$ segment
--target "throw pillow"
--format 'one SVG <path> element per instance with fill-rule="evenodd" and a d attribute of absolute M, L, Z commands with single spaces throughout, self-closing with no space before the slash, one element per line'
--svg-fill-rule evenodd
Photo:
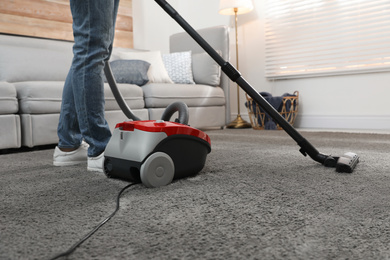
<path fill-rule="evenodd" d="M 165 54 L 162 56 L 164 64 L 169 76 L 174 83 L 183 84 L 195 84 L 193 79 L 191 51 L 185 52 L 178 52 L 167 54 Z"/>
<path fill-rule="evenodd" d="M 145 85 L 149 80 L 147 74 L 148 70 L 150 66 L 150 63 L 140 60 L 116 60 L 111 62 L 110 63 L 111 69 L 114 77 L 117 83 L 121 83 L 134 84 L 140 86 Z M 107 82 L 107 81 L 104 75 L 104 81 Z"/>
<path fill-rule="evenodd" d="M 120 52 L 116 55 L 121 59 L 134 60 L 142 60 L 147 62 L 150 63 L 150 66 L 147 74 L 149 79 L 150 84 L 151 83 L 153 82 L 158 83 L 173 83 L 173 82 L 169 77 L 162 60 L 161 53 L 160 51 L 147 51 L 143 52 Z"/>
<path fill-rule="evenodd" d="M 193 75 L 194 81 L 198 84 L 202 84 L 214 86 L 219 86 L 220 82 L 221 70 L 219 65 L 205 52 L 204 53 L 194 54 L 192 56 L 192 64 Z M 220 54 L 222 52 L 216 51 Z"/>

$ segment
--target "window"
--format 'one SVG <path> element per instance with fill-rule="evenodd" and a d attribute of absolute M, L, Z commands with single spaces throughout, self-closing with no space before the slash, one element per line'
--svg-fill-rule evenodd
<path fill-rule="evenodd" d="M 390 0 L 267 0 L 266 7 L 265 39 L 266 43 L 265 57 L 266 67 L 266 78 L 274 79 L 343 74 L 377 71 L 390 71 Z"/>

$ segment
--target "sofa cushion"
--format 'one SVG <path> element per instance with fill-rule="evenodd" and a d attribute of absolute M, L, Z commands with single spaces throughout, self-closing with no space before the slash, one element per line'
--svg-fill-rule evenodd
<path fill-rule="evenodd" d="M 27 37 L 4 35 L 0 35 L 0 81 L 14 82 L 27 81 L 64 81 L 66 77 L 70 67 L 73 55 L 72 50 L 73 43 L 69 42 L 57 41 Z"/>
<path fill-rule="evenodd" d="M 17 95 L 16 90 L 14 85 L 6 82 L 0 82 L 0 115 L 3 114 L 13 114 L 18 112 L 18 106 Z"/>
<path fill-rule="evenodd" d="M 116 51 L 113 59 L 136 60 L 142 60 L 147 62 L 151 64 L 148 73 L 148 77 L 150 82 L 163 83 L 173 83 L 168 74 L 163 63 L 162 57 L 160 51 L 155 51 L 133 52 L 135 51 L 124 52 Z"/>
<path fill-rule="evenodd" d="M 130 84 L 117 84 L 119 90 L 124 99 L 128 105 L 131 109 L 140 109 L 145 108 L 145 105 L 142 88 L 136 85 Z M 106 82 L 104 91 L 105 95 L 105 109 L 106 111 L 115 110 L 120 110 L 120 108 L 116 101 L 108 84 Z"/>
<path fill-rule="evenodd" d="M 205 52 L 203 53 L 192 54 L 192 65 L 193 77 L 196 84 L 202 84 L 214 86 L 220 86 L 221 69 L 219 65 Z M 221 51 L 217 51 L 220 55 L 221 55 Z"/>
<path fill-rule="evenodd" d="M 143 86 L 142 88 L 144 92 L 145 104 L 147 108 L 163 108 L 167 106 L 171 103 L 175 101 L 182 101 L 187 104 L 187 106 L 191 107 L 200 106 L 198 107 L 213 106 L 220 106 L 225 104 L 225 98 L 223 90 L 219 87 L 214 87 L 206 85 L 180 84 L 149 83 L 149 84 Z"/>
<path fill-rule="evenodd" d="M 194 79 L 193 81 L 192 63 L 191 50 L 186 52 L 178 52 L 166 54 L 163 54 L 162 58 L 163 58 L 164 65 L 167 71 L 169 76 L 174 83 L 183 84 L 195 84 Z"/>
<path fill-rule="evenodd" d="M 19 103 L 19 114 L 44 114 L 57 113 L 60 111 L 61 103 L 62 91 L 64 83 L 60 81 L 28 81 L 26 82 L 22 82 L 14 83 L 16 87 L 18 95 Z"/>
<path fill-rule="evenodd" d="M 134 84 L 140 86 L 144 85 L 148 83 L 149 79 L 147 75 L 149 67 L 150 67 L 150 63 L 140 60 L 116 60 L 110 62 L 110 66 L 114 77 L 117 83 L 121 83 Z M 104 82 L 108 82 L 105 76 L 103 72 L 103 74 Z"/>
<path fill-rule="evenodd" d="M 42 82 L 38 81 L 32 82 L 22 82 L 14 83 L 16 88 L 19 101 L 20 114 L 42 114 L 59 113 L 61 108 L 62 92 L 64 83 L 60 81 L 46 81 Z M 136 85 L 126 84 L 118 84 L 118 87 L 130 108 L 144 108 L 143 94 L 142 89 Z M 106 110 L 118 110 L 120 109 L 115 100 L 108 84 L 105 84 L 105 88 L 104 90 L 106 103 L 105 106 Z"/>

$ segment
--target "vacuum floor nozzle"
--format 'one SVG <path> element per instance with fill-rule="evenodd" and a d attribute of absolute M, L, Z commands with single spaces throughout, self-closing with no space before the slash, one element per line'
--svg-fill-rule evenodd
<path fill-rule="evenodd" d="M 341 172 L 352 173 L 352 172 L 356 166 L 359 161 L 359 157 L 357 154 L 350 152 L 348 152 L 338 159 L 336 166 L 336 170 L 337 172 Z"/>

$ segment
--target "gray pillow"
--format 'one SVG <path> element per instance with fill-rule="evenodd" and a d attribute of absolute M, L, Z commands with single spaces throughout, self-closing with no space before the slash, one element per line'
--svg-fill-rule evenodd
<path fill-rule="evenodd" d="M 220 82 L 221 71 L 220 67 L 208 54 L 204 52 L 205 53 L 193 54 L 192 57 L 192 66 L 193 76 L 195 83 L 208 85 L 215 86 L 219 86 Z M 222 51 L 216 51 L 220 54 Z"/>
<path fill-rule="evenodd" d="M 112 72 L 117 83 L 121 83 L 134 84 L 140 86 L 142 86 L 148 83 L 149 79 L 147 75 L 148 70 L 150 66 L 150 63 L 140 60 L 116 60 L 111 62 L 110 63 Z M 104 75 L 104 81 L 107 82 L 107 81 Z"/>

